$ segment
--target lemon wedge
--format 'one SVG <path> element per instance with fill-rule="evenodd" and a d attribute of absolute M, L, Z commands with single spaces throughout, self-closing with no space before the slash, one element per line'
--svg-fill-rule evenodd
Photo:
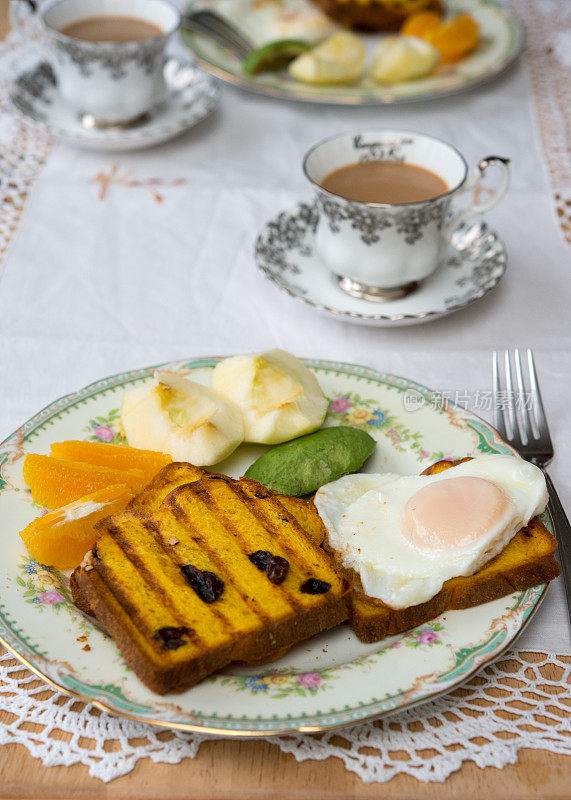
<path fill-rule="evenodd" d="M 430 74 L 439 62 L 441 57 L 439 52 L 433 45 L 415 36 L 401 36 L 389 36 L 380 42 L 375 52 L 370 72 L 371 78 L 378 83 L 392 84 L 421 78 Z"/>
<path fill-rule="evenodd" d="M 364 44 L 358 36 L 348 32 L 340 32 L 327 39 L 309 52 L 299 55 L 289 66 L 289 72 L 296 79 L 302 82 L 315 85 L 336 84 L 340 85 L 353 83 L 361 77 L 366 55 L 366 49 Z"/>

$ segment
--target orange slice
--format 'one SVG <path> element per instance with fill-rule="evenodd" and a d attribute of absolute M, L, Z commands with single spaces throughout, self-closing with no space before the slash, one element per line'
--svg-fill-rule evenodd
<path fill-rule="evenodd" d="M 172 462 L 172 458 L 168 455 L 155 451 L 138 449 L 124 445 L 71 440 L 52 444 L 50 452 L 52 457 L 117 469 L 140 469 L 144 475 L 145 483 L 149 482 L 161 468 Z"/>
<path fill-rule="evenodd" d="M 61 569 L 70 569 L 76 567 L 82 560 L 85 554 L 94 544 L 97 534 L 94 528 L 95 523 L 107 516 L 122 511 L 133 495 L 126 485 L 113 485 L 96 491 L 32 521 L 19 535 L 33 557 L 42 563 Z"/>
<path fill-rule="evenodd" d="M 144 472 L 139 469 L 121 470 L 79 462 L 58 459 L 44 455 L 28 454 L 24 460 L 23 475 L 25 481 L 31 489 L 32 497 L 36 503 L 54 509 L 75 501 L 92 492 L 114 485 L 127 485 L 133 493 L 140 491 L 145 483 Z"/>
<path fill-rule="evenodd" d="M 419 38 L 425 38 L 428 32 L 437 28 L 441 25 L 442 19 L 440 15 L 433 11 L 426 11 L 410 15 L 404 23 L 401 29 L 401 34 L 415 36 Z"/>
<path fill-rule="evenodd" d="M 477 46 L 479 39 L 479 27 L 476 21 L 468 14 L 462 14 L 454 19 L 428 31 L 424 37 L 440 51 L 443 63 L 453 63 L 463 58 Z"/>

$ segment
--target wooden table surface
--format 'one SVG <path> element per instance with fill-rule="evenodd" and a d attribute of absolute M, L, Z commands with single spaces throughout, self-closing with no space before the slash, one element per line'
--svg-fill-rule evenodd
<path fill-rule="evenodd" d="M 402 800 L 473 800 L 484 798 L 491 800 L 571 800 L 571 757 L 555 755 L 543 750 L 521 750 L 518 763 L 500 770 L 493 768 L 480 769 L 468 761 L 444 783 L 423 784 L 408 776 L 399 776 L 386 784 L 365 784 L 337 760 L 296 762 L 294 757 L 265 742 L 220 740 L 203 744 L 196 758 L 186 759 L 177 765 L 155 764 L 148 759 L 139 761 L 131 773 L 106 784 L 89 776 L 87 768 L 82 765 L 46 768 L 21 745 L 0 746 L 0 799 L 7 800 L 26 798 L 32 800 L 78 800 L 98 798 L 140 800 L 188 799 L 197 800 L 267 800 L 271 793 L 272 800 L 358 800 L 370 798 L 396 798 Z M 0 39 L 8 32 L 8 0 L 0 0 Z M 0 713 L 0 724 L 11 721 L 8 715 Z"/>

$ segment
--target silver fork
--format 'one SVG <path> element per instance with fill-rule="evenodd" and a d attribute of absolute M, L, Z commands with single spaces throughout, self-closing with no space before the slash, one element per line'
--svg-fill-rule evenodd
<path fill-rule="evenodd" d="M 215 39 L 221 44 L 234 52 L 239 58 L 244 59 L 253 51 L 254 45 L 232 23 L 215 12 L 207 9 L 189 10 L 181 17 L 181 27 L 195 33 L 199 33 Z"/>
<path fill-rule="evenodd" d="M 525 383 L 520 352 L 516 348 L 513 361 L 515 365 L 515 390 L 513 378 L 512 363 L 508 349 L 504 354 L 504 381 L 502 381 L 499 356 L 496 350 L 493 354 L 493 378 L 494 424 L 501 437 L 512 445 L 524 459 L 541 468 L 545 477 L 549 495 L 549 506 L 559 547 L 559 554 L 566 594 L 568 611 L 571 623 L 571 526 L 551 480 L 545 469 L 555 455 L 538 383 L 532 351 L 528 349 L 526 353 L 527 369 L 527 379 Z"/>

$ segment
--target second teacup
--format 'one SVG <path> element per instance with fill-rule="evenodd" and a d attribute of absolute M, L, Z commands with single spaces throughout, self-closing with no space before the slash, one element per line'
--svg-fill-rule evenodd
<path fill-rule="evenodd" d="M 506 192 L 509 184 L 508 159 L 490 155 L 479 162 L 473 175 L 469 177 L 467 162 L 454 147 L 434 137 L 402 130 L 368 130 L 360 133 L 343 134 L 321 142 L 310 150 L 303 161 L 304 172 L 316 191 L 319 218 L 315 241 L 318 253 L 336 277 L 341 288 L 354 296 L 377 301 L 391 300 L 403 296 L 416 288 L 419 282 L 433 273 L 441 262 L 451 236 L 463 220 L 486 211 L 496 204 Z M 373 162 L 411 165 L 432 176 L 436 196 L 414 202 L 377 202 L 349 199 L 333 192 L 323 186 L 332 186 L 332 173 L 350 165 L 363 164 Z M 453 213 L 451 207 L 452 201 L 475 187 L 492 164 L 498 166 L 502 173 L 499 186 L 491 198 L 481 203 L 474 202 L 466 209 Z"/>
<path fill-rule="evenodd" d="M 59 90 L 64 100 L 77 111 L 84 124 L 91 127 L 128 126 L 135 123 L 163 98 L 164 88 L 163 69 L 166 43 L 180 24 L 180 13 L 166 0 L 56 0 L 41 6 L 38 13 L 48 57 L 56 75 Z"/>

